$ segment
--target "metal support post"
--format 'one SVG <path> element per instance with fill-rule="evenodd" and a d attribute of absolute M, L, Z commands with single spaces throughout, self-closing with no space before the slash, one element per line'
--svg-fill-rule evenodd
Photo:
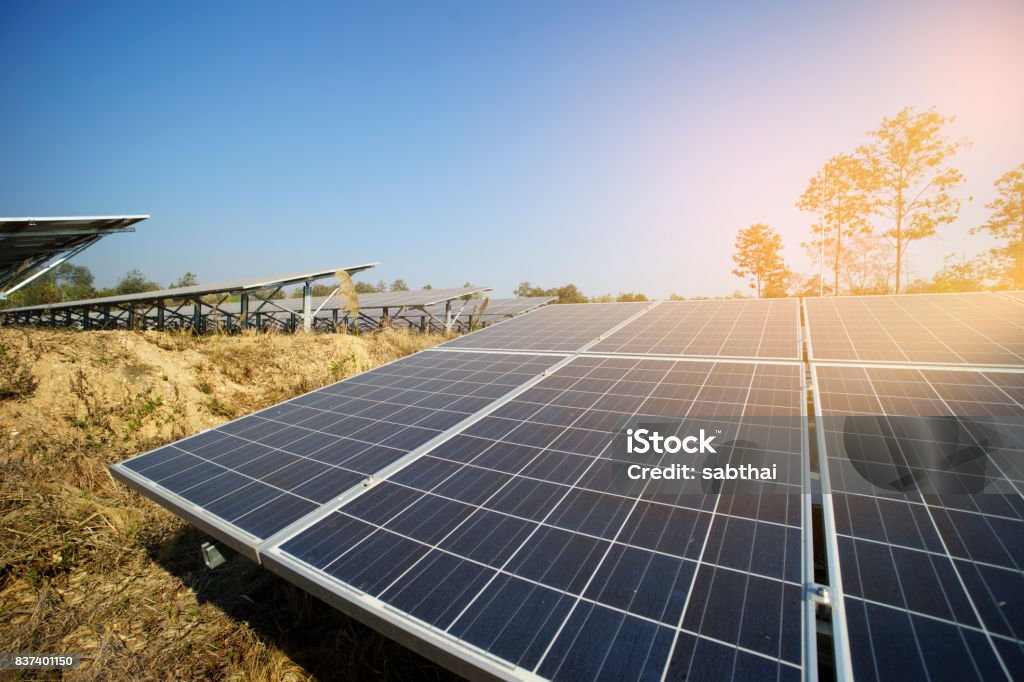
<path fill-rule="evenodd" d="M 311 282 L 308 280 L 303 283 L 303 331 L 309 333 L 312 328 L 312 324 L 311 293 Z"/>

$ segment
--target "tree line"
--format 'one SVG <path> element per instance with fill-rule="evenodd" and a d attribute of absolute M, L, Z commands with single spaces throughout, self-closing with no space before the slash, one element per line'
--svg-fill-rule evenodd
<path fill-rule="evenodd" d="M 910 246 L 932 236 L 958 219 L 961 204 L 954 191 L 966 181 L 964 175 L 952 164 L 957 153 L 971 144 L 966 139 L 951 139 L 946 131 L 956 118 L 943 116 L 933 109 L 923 112 L 907 107 L 891 118 L 885 117 L 878 128 L 868 133 L 868 141 L 852 152 L 834 155 L 810 180 L 795 206 L 815 216 L 809 241 L 802 244 L 821 274 L 800 277 L 783 262 L 781 235 L 771 226 L 759 222 L 737 232 L 733 274 L 746 280 L 759 298 L 795 295 L 848 295 L 969 291 L 991 288 L 1024 288 L 1024 163 L 995 180 L 997 198 L 985 205 L 991 211 L 986 223 L 972 228 L 970 234 L 986 233 L 998 239 L 1000 245 L 972 259 L 948 255 L 943 267 L 929 279 L 910 280 Z"/>

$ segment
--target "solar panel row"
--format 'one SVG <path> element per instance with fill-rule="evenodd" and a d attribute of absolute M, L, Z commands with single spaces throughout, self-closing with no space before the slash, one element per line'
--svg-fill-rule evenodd
<path fill-rule="evenodd" d="M 1024 372 L 1024 307 L 1005 296 L 972 294 L 805 300 L 824 486 L 832 587 L 837 591 L 838 659 L 847 661 L 846 673 L 860 679 L 1015 679 L 1024 676 L 1024 577 L 1024 503 L 1020 463 L 1024 448 Z"/>
<path fill-rule="evenodd" d="M 711 679 L 794 679 L 815 676 L 814 623 L 804 595 L 810 553 L 807 437 L 799 307 L 795 300 L 566 305 L 545 307 L 113 467 L 160 502 L 249 548 L 250 555 L 322 598 L 434 653 L 501 677 Z M 1005 298 L 973 294 L 950 297 L 877 297 L 865 300 L 807 300 L 805 314 L 817 414 L 839 673 L 890 679 L 910 674 L 983 678 L 1021 674 L 1021 501 L 1022 371 L 968 365 L 1022 365 L 1020 304 Z M 625 481 L 622 472 L 642 460 L 622 447 L 622 429 L 653 423 L 690 435 L 697 426 L 727 431 L 714 460 L 777 466 L 777 482 Z M 991 463 L 979 474 L 970 438 Z"/>
<path fill-rule="evenodd" d="M 227 535 L 273 569 L 343 607 L 368 612 L 483 668 L 495 665 L 502 676 L 527 671 L 549 678 L 661 676 L 798 678 L 803 664 L 802 576 L 804 512 L 800 493 L 806 445 L 801 423 L 802 375 L 799 364 L 657 359 L 578 353 L 602 338 L 637 323 L 649 304 L 612 304 L 541 309 L 142 456 L 114 466 L 118 475 L 222 537 Z M 629 459 L 614 442 L 626 422 L 684 418 L 763 432 L 774 450 L 753 453 L 781 464 L 779 486 L 727 489 L 724 495 L 695 484 L 667 492 L 648 481 L 623 488 L 618 471 Z M 750 449 L 749 443 L 731 443 L 724 453 Z M 789 345 L 795 348 L 798 331 L 794 324 Z"/>

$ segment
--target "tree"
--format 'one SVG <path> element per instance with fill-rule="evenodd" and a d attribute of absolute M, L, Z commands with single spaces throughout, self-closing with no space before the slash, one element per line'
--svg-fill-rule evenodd
<path fill-rule="evenodd" d="M 198 277 L 190 271 L 188 271 L 178 280 L 170 284 L 168 288 L 176 288 L 194 286 L 199 285 Z"/>
<path fill-rule="evenodd" d="M 1015 289 L 1024 288 L 1024 162 L 1017 167 L 1005 173 L 994 183 L 998 195 L 996 199 L 985 206 L 992 211 L 988 220 L 984 225 L 971 229 L 972 234 L 985 230 L 996 238 L 1004 241 L 1004 246 L 993 250 L 993 255 L 1004 263 L 1006 284 Z"/>
<path fill-rule="evenodd" d="M 624 292 L 626 293 L 620 293 L 616 299 L 617 302 L 641 302 L 650 300 L 642 293 Z"/>
<path fill-rule="evenodd" d="M 873 205 L 871 194 L 872 181 L 862 158 L 846 154 L 839 154 L 828 161 L 820 171 L 812 178 L 796 205 L 799 210 L 818 213 L 820 222 L 812 226 L 812 231 L 818 237 L 810 243 L 819 252 L 815 255 L 820 259 L 820 250 L 824 239 L 833 273 L 834 290 L 838 296 L 840 289 L 840 274 L 848 253 L 844 248 L 844 238 L 868 233 L 871 228 L 868 221 Z"/>
<path fill-rule="evenodd" d="M 392 283 L 390 287 L 390 291 L 394 292 L 405 291 L 409 291 L 409 288 L 404 279 L 398 278 Z"/>
<path fill-rule="evenodd" d="M 133 268 L 118 280 L 115 290 L 115 294 L 122 295 L 140 293 L 162 289 L 159 284 L 146 278 L 142 272 L 137 268 Z"/>
<path fill-rule="evenodd" d="M 935 274 L 931 280 L 918 280 L 912 283 L 907 289 L 908 293 L 947 293 L 977 291 L 985 289 L 991 270 L 984 256 L 979 256 L 969 260 L 962 256 L 957 258 L 956 254 L 948 254 L 945 259 L 945 265 Z"/>
<path fill-rule="evenodd" d="M 433 288 L 433 286 L 431 284 L 427 283 L 421 288 L 424 290 L 432 290 Z"/>
<path fill-rule="evenodd" d="M 513 293 L 518 297 L 556 297 L 559 299 L 554 303 L 585 303 L 590 301 L 574 284 L 568 284 L 561 287 L 546 289 L 534 286 L 529 281 L 523 281 L 516 288 Z"/>
<path fill-rule="evenodd" d="M 756 289 L 758 299 L 762 294 L 763 285 L 767 282 L 777 284 L 787 271 L 780 252 L 783 247 L 780 235 L 768 225 L 758 223 L 739 231 L 735 243 L 736 252 L 732 257 L 738 267 L 731 272 L 738 277 L 752 279 L 750 287 Z"/>
<path fill-rule="evenodd" d="M 376 286 L 376 292 L 388 292 L 388 285 L 384 280 L 380 280 Z"/>
<path fill-rule="evenodd" d="M 483 293 L 478 291 L 472 294 L 468 294 L 461 297 L 460 296 L 460 300 L 464 300 L 466 301 L 483 298 Z M 471 283 L 467 282 L 463 284 L 463 288 L 472 288 L 475 286 Z"/>
<path fill-rule="evenodd" d="M 359 294 L 377 293 L 378 289 L 373 285 L 366 282 L 359 281 L 354 283 L 354 288 L 356 293 Z"/>
<path fill-rule="evenodd" d="M 968 144 L 965 140 L 951 141 L 943 134 L 944 127 L 954 122 L 956 117 L 943 117 L 932 109 L 920 114 L 912 108 L 905 108 L 893 118 L 884 118 L 880 127 L 869 134 L 874 141 L 858 150 L 865 162 L 877 212 L 891 220 L 891 228 L 883 234 L 891 239 L 895 247 L 895 294 L 901 291 L 901 267 L 906 267 L 906 250 L 912 242 L 934 235 L 937 226 L 953 222 L 959 213 L 960 202 L 949 193 L 963 181 L 963 174 L 947 164 L 960 148 Z"/>
<path fill-rule="evenodd" d="M 687 299 L 683 296 L 673 293 L 671 293 L 668 299 L 670 301 L 683 301 Z"/>

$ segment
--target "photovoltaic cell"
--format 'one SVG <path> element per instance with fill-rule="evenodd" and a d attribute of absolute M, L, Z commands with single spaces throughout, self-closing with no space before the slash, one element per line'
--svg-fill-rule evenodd
<path fill-rule="evenodd" d="M 993 293 L 980 293 L 817 298 L 805 298 L 812 359 L 869 362 L 980 365 L 1024 365 L 1024 306 Z"/>
<path fill-rule="evenodd" d="M 1024 373 L 963 370 L 929 370 L 817 365 L 815 369 L 821 428 L 827 461 L 853 673 L 857 679 L 1021 679 L 1024 675 L 1024 566 L 1024 468 Z"/>
<path fill-rule="evenodd" d="M 649 360 L 580 356 L 352 501 L 264 554 L 264 561 L 285 574 L 303 573 L 344 599 L 376 598 L 392 613 L 400 612 L 441 639 L 482 650 L 523 670 L 551 679 L 662 679 L 800 679 L 802 666 L 801 485 L 804 450 L 801 416 L 802 378 L 799 365 Z M 675 490 L 654 490 L 642 482 L 624 492 L 615 469 L 629 464 L 615 445 L 618 424 L 673 419 L 742 426 L 758 418 L 771 429 L 770 447 L 756 454 L 780 462 L 780 482 L 737 492 L 728 486 L 719 495 L 697 483 Z"/>
<path fill-rule="evenodd" d="M 392 463 L 544 371 L 561 358 L 547 356 L 425 351 L 115 465 L 113 471 L 158 500 L 171 494 L 198 508 L 204 514 L 229 524 L 235 534 L 250 542 L 263 540 Z"/>
<path fill-rule="evenodd" d="M 641 312 L 652 304 L 646 303 L 609 303 L 605 304 L 562 304 L 545 306 L 528 314 L 495 324 L 487 328 L 458 338 L 443 344 L 442 348 L 500 350 L 575 352 L 634 315 Z"/>
<path fill-rule="evenodd" d="M 795 299 L 765 299 L 761 300 L 732 300 L 663 302 L 590 348 L 590 352 L 659 355 L 704 356 L 787 359 L 800 360 L 799 345 L 800 303 Z"/>

